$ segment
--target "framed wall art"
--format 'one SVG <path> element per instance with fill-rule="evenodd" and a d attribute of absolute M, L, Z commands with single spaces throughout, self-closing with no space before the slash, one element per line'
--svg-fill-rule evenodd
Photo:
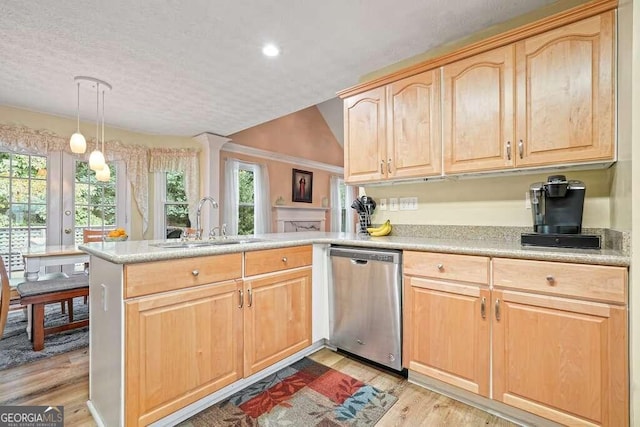
<path fill-rule="evenodd" d="M 299 202 L 312 203 L 312 189 L 313 173 L 308 171 L 293 169 L 292 172 L 292 202 Z"/>

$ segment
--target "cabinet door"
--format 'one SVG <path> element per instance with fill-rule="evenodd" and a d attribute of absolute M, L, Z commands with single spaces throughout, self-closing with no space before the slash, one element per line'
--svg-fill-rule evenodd
<path fill-rule="evenodd" d="M 493 398 L 565 425 L 587 425 L 628 426 L 627 337 L 626 308 L 618 306 L 554 297 L 507 291 L 493 291 L 494 322 L 493 329 Z"/>
<path fill-rule="evenodd" d="M 351 97 L 344 100 L 344 119 L 345 141 L 344 147 L 345 163 L 345 181 L 349 183 L 379 180 L 386 176 L 386 164 L 382 162 L 386 156 L 385 133 L 385 88 L 381 87 Z"/>
<path fill-rule="evenodd" d="M 409 369 L 472 392 L 489 397 L 490 316 L 488 316 L 489 290 L 473 286 L 441 282 L 417 277 L 405 276 L 404 329 L 404 350 L 403 358 L 405 367 Z"/>
<path fill-rule="evenodd" d="M 253 279 L 249 277 L 245 283 L 247 294 L 244 313 L 245 325 L 244 339 L 245 345 L 245 375 L 248 376 L 269 366 L 311 345 L 311 267 L 296 270 L 272 274 Z"/>
<path fill-rule="evenodd" d="M 132 426 L 147 425 L 243 377 L 242 334 L 241 281 L 229 281 L 197 288 L 147 297 L 125 303 L 126 328 L 125 335 L 126 348 L 125 357 L 125 414 L 126 424 Z"/>
<path fill-rule="evenodd" d="M 437 175 L 441 172 L 440 91 L 440 70 L 433 70 L 392 83 L 387 86 L 387 172 L 388 178 L 399 178 L 429 176 Z"/>
<path fill-rule="evenodd" d="M 446 173 L 458 173 L 508 168 L 513 166 L 515 153 L 514 126 L 514 46 L 510 45 L 443 66 L 444 95 L 443 112 L 443 124 L 444 168 Z"/>
<path fill-rule="evenodd" d="M 614 88 L 613 84 L 614 12 L 612 11 L 522 41 L 516 44 L 518 115 L 518 143 L 522 142 L 522 154 L 517 157 L 518 166 L 528 166 L 614 159 Z"/>

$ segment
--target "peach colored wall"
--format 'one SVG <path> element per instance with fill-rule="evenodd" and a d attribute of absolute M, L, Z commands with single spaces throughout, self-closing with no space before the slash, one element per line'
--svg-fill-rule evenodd
<path fill-rule="evenodd" d="M 328 164 L 342 166 L 344 161 L 343 149 L 338 142 L 317 107 L 313 106 L 228 136 L 235 143 L 268 151 L 285 154 Z"/>
<path fill-rule="evenodd" d="M 224 146 L 220 156 L 220 175 L 221 197 L 220 210 L 223 211 L 223 206 L 225 198 L 224 161 L 227 158 L 233 158 L 251 163 L 267 164 L 269 174 L 271 206 L 273 206 L 277 198 L 281 196 L 284 200 L 286 206 L 313 207 L 321 207 L 323 197 L 327 197 L 330 203 L 330 179 L 331 173 L 327 171 L 309 168 L 287 163 L 235 153 L 224 152 Z M 306 203 L 292 202 L 292 168 L 313 172 L 312 203 Z M 327 210 L 326 217 L 326 231 L 330 230 L 330 214 Z M 272 224 L 272 231 L 275 231 L 275 226 Z"/>

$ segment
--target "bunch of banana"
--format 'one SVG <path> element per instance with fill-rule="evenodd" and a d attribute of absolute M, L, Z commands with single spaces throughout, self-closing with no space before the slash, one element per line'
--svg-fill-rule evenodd
<path fill-rule="evenodd" d="M 368 233 L 372 236 L 374 237 L 385 236 L 389 234 L 392 230 L 392 225 L 391 225 L 389 220 L 386 220 L 385 223 L 378 227 L 371 227 L 367 228 Z"/>

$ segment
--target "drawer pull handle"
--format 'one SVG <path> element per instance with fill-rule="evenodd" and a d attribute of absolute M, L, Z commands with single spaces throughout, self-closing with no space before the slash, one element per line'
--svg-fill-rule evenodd
<path fill-rule="evenodd" d="M 241 288 L 239 291 L 238 289 L 239 295 L 239 303 L 238 308 L 242 308 L 243 306 L 243 291 Z"/>
<path fill-rule="evenodd" d="M 522 139 L 521 139 L 518 144 L 518 150 L 520 159 L 523 159 L 524 149 L 524 144 Z"/>
<path fill-rule="evenodd" d="M 546 279 L 550 286 L 551 285 L 555 285 L 555 279 L 552 275 L 548 275 L 547 274 Z"/>
<path fill-rule="evenodd" d="M 482 319 L 486 319 L 486 297 L 482 297 L 481 304 L 481 315 Z"/>
<path fill-rule="evenodd" d="M 197 277 L 199 274 L 199 270 L 196 269 L 192 271 L 192 275 L 195 277 Z"/>
<path fill-rule="evenodd" d="M 282 257 L 282 262 L 287 263 L 287 257 Z"/>
<path fill-rule="evenodd" d="M 500 321 L 501 319 L 500 304 L 500 300 L 498 299 L 496 299 L 495 306 L 495 317 L 497 321 Z"/>
<path fill-rule="evenodd" d="M 252 290 L 250 289 L 247 290 L 248 296 L 248 307 L 252 307 L 253 303 Z"/>
<path fill-rule="evenodd" d="M 387 173 L 390 174 L 392 173 L 391 166 L 391 159 L 388 159 L 387 164 Z"/>
<path fill-rule="evenodd" d="M 507 141 L 506 146 L 506 150 L 507 160 L 511 160 L 511 142 L 509 141 Z"/>
<path fill-rule="evenodd" d="M 438 263 L 440 264 L 437 264 L 437 268 L 439 271 L 443 271 L 444 269 L 444 265 L 442 263 Z"/>
<path fill-rule="evenodd" d="M 384 160 L 381 160 L 380 163 L 380 174 L 384 175 L 384 169 L 383 171 L 384 165 Z"/>

